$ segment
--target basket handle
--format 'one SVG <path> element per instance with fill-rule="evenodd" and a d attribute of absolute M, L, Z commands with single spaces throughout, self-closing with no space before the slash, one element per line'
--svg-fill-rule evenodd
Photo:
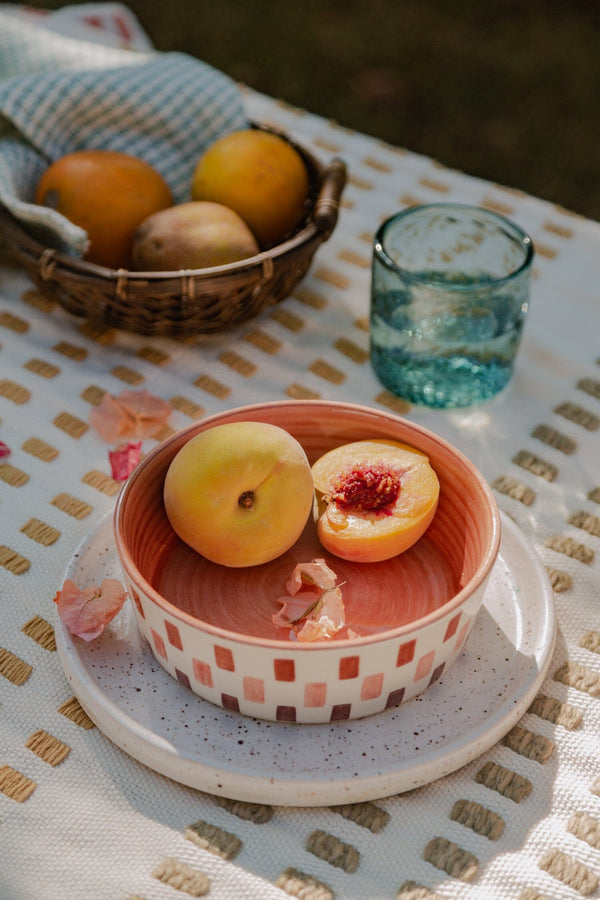
<path fill-rule="evenodd" d="M 327 240 L 334 229 L 337 222 L 340 200 L 346 181 L 346 165 L 342 159 L 335 157 L 324 170 L 319 193 L 313 209 L 312 219 L 319 231 L 323 233 L 323 240 Z"/>

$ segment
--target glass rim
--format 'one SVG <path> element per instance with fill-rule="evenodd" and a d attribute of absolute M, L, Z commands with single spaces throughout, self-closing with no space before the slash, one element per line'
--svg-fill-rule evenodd
<path fill-rule="evenodd" d="M 391 216 L 381 223 L 374 236 L 373 251 L 376 258 L 389 269 L 416 284 L 426 285 L 433 290 L 463 292 L 467 293 L 488 286 L 496 286 L 514 279 L 531 267 L 535 253 L 534 244 L 529 234 L 520 226 L 508 217 L 491 209 L 469 204 L 447 202 L 443 203 L 418 204 L 406 208 Z M 430 210 L 448 211 L 452 209 L 465 212 L 483 214 L 508 228 L 518 240 L 524 251 L 524 258 L 520 265 L 506 275 L 486 278 L 485 282 L 463 283 L 442 283 L 430 282 L 421 275 L 417 274 L 397 263 L 390 257 L 384 246 L 384 236 L 387 229 L 396 222 L 418 212 Z"/>

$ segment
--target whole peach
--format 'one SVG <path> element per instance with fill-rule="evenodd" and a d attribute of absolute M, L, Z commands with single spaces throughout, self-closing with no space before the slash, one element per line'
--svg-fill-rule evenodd
<path fill-rule="evenodd" d="M 245 421 L 218 425 L 201 432 L 187 442 L 173 459 L 166 474 L 163 493 L 166 512 L 172 527 L 182 540 L 207 559 L 229 567 L 255 566 L 269 561 L 289 550 L 301 535 L 313 507 L 314 491 L 310 467 L 304 450 L 297 440 L 279 426 L 259 422 Z"/>

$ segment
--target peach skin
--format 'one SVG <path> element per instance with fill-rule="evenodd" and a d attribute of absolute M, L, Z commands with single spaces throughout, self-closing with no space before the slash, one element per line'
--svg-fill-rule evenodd
<path fill-rule="evenodd" d="M 232 567 L 256 566 L 274 559 L 288 550 L 297 540 L 304 529 L 313 506 L 314 492 L 310 467 L 305 453 L 299 442 L 283 429 L 275 425 L 259 422 L 243 421 L 218 425 L 201 432 L 184 444 L 172 461 L 166 474 L 163 491 L 165 508 L 172 527 L 182 540 L 203 556 L 213 562 Z"/>

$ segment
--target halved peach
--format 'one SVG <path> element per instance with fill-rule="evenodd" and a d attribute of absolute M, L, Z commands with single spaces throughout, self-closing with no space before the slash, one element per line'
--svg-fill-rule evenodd
<path fill-rule="evenodd" d="M 334 555 L 354 562 L 375 562 L 388 559 L 408 549 L 424 534 L 436 512 L 439 495 L 439 481 L 426 456 L 412 447 L 393 441 L 376 439 L 349 443 L 329 451 L 312 465 L 312 475 L 316 493 L 316 509 L 318 536 L 323 547 Z"/>

